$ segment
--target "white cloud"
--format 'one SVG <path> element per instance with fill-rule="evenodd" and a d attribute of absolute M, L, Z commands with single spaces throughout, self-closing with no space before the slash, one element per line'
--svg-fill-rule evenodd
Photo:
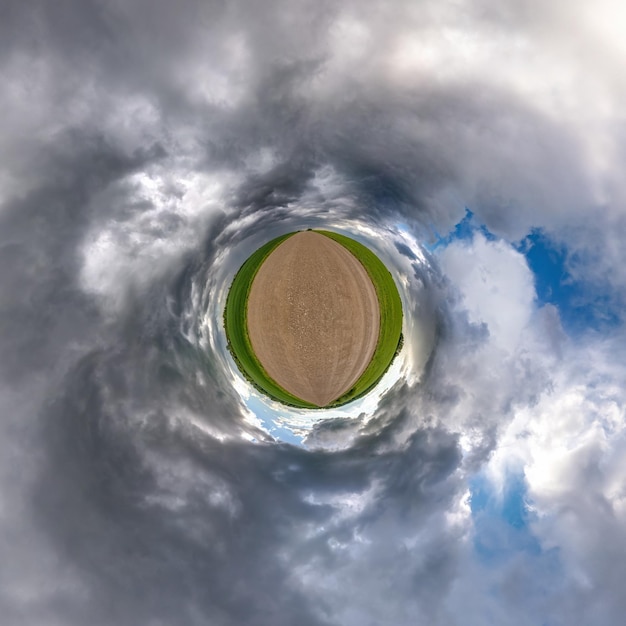
<path fill-rule="evenodd" d="M 568 344 L 562 357 L 550 371 L 550 384 L 535 404 L 517 408 L 509 425 L 502 434 L 496 449 L 487 467 L 487 472 L 496 487 L 505 485 L 510 468 L 523 471 L 528 489 L 526 497 L 531 513 L 530 528 L 545 553 L 556 550 L 562 568 L 561 593 L 554 587 L 550 611 L 571 623 L 609 623 L 620 618 L 625 606 L 618 588 L 626 570 L 621 555 L 626 547 L 626 479 L 624 426 L 626 422 L 623 365 L 616 357 L 620 350 L 611 343 L 595 340 L 580 345 Z"/>
<path fill-rule="evenodd" d="M 208 216 L 217 211 L 223 184 L 216 177 L 155 167 L 153 171 L 134 174 L 105 190 L 93 200 L 98 214 L 111 212 L 120 216 L 108 221 L 104 227 L 99 222 L 86 237 L 82 251 L 83 263 L 80 280 L 85 291 L 100 295 L 104 308 L 115 311 L 123 306 L 130 290 L 137 289 L 141 290 L 158 276 L 166 274 L 186 252 L 197 247 L 204 237 Z"/>
<path fill-rule="evenodd" d="M 514 352 L 518 347 L 535 308 L 535 294 L 533 276 L 527 265 L 525 257 L 502 240 L 489 241 L 480 233 L 476 233 L 471 241 L 457 240 L 447 246 L 440 256 L 441 265 L 444 272 L 461 294 L 462 304 L 469 311 L 470 321 L 476 324 L 485 323 L 488 327 L 493 343 L 509 353 Z"/>
<path fill-rule="evenodd" d="M 573 341 L 563 333 L 555 306 L 537 307 L 532 272 L 511 243 L 538 226 L 567 247 L 572 276 L 621 305 L 626 295 L 626 199 L 623 103 L 626 99 L 624 10 L 618 0 L 595 3 L 451 0 L 416 2 L 268 3 L 107 3 L 70 0 L 52 9 L 45 2 L 11 3 L 0 26 L 0 70 L 4 78 L 0 127 L 0 282 L 2 297 L 0 368 L 4 406 L 0 525 L 7 530 L 2 549 L 18 567 L 0 571 L 0 603 L 19 605 L 18 623 L 84 623 L 78 605 L 93 609 L 94 623 L 136 624 L 173 618 L 185 624 L 342 623 L 533 624 L 550 615 L 559 623 L 614 624 L 623 619 L 626 536 L 623 337 L 590 335 Z M 412 358 L 426 374 L 388 397 L 364 427 L 350 430 L 341 451 L 299 450 L 250 435 L 257 421 L 226 402 L 218 356 L 219 318 L 203 344 L 153 351 L 137 336 L 130 359 L 127 337 L 110 334 L 111 363 L 90 342 L 102 329 L 90 299 L 123 321 L 128 297 L 162 285 L 189 251 L 200 254 L 213 216 L 233 211 L 215 240 L 213 280 L 194 294 L 210 314 L 224 295 L 229 253 L 299 220 L 325 219 L 387 241 L 399 221 L 411 232 L 407 242 L 453 227 L 467 206 L 501 238 L 453 242 L 435 258 L 448 282 L 428 293 L 408 259 L 403 283 L 429 302 L 440 324 L 436 347 Z M 552 581 L 542 562 L 520 553 L 503 565 L 479 563 L 472 548 L 467 479 L 481 468 L 503 494 L 511 467 L 524 472 L 534 516 L 530 527 L 541 547 L 562 559 L 564 580 Z M 44 397 L 33 393 L 35 372 L 56 382 Z M 39 434 L 52 422 L 54 437 L 22 438 L 20 428 Z M 145 165 L 140 158 L 159 145 L 162 156 Z M 302 593 L 284 606 L 287 586 Z M 210 526 L 214 542 L 199 541 Z M 148 517 L 136 503 L 155 507 Z M 435 341 L 429 331 L 415 342 Z"/>

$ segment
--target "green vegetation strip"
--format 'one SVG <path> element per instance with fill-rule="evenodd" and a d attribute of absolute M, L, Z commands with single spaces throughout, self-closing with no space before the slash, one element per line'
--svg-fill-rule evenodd
<path fill-rule="evenodd" d="M 371 361 L 361 376 L 349 391 L 328 406 L 335 407 L 356 399 L 366 394 L 378 383 L 389 367 L 402 346 L 402 304 L 395 282 L 390 272 L 375 254 L 364 245 L 346 236 L 331 231 L 315 230 L 320 233 L 338 242 L 351 252 L 362 264 L 372 280 L 378 297 L 380 312 L 380 330 L 376 348 Z M 294 232 L 278 237 L 265 244 L 251 255 L 236 274 L 228 294 L 224 314 L 224 323 L 229 350 L 237 365 L 248 381 L 258 390 L 283 404 L 299 408 L 319 408 L 294 396 L 282 388 L 267 374 L 253 351 L 247 329 L 247 303 L 252 283 L 257 272 L 271 252 Z"/>
<path fill-rule="evenodd" d="M 266 395 L 287 405 L 299 408 L 318 408 L 311 404 L 303 401 L 289 393 L 277 384 L 266 372 L 257 358 L 252 348 L 247 329 L 247 303 L 252 283 L 257 272 L 271 252 L 281 243 L 295 233 L 290 233 L 278 237 L 268 242 L 251 255 L 236 274 L 228 294 L 224 314 L 224 323 L 229 350 L 239 369 L 253 386 Z"/>
<path fill-rule="evenodd" d="M 376 254 L 364 245 L 346 236 L 331 231 L 317 230 L 316 231 L 338 242 L 351 252 L 362 264 L 370 276 L 377 293 L 380 311 L 380 330 L 377 345 L 371 361 L 361 376 L 350 390 L 329 406 L 337 406 L 344 404 L 364 395 L 378 383 L 389 367 L 402 346 L 402 303 L 396 284 L 390 272 Z"/>

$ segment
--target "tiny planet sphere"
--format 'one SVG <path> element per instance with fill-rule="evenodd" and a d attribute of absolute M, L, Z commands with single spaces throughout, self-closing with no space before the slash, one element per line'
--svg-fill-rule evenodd
<path fill-rule="evenodd" d="M 247 304 L 248 334 L 254 353 L 269 376 L 281 387 L 298 398 L 320 407 L 330 404 L 350 389 L 368 366 L 376 348 L 379 332 L 380 312 L 376 290 L 366 270 L 356 257 L 343 246 L 325 235 L 312 231 L 304 231 L 291 236 L 274 249 L 260 267 L 252 283 Z"/>
<path fill-rule="evenodd" d="M 366 394 L 377 385 L 402 347 L 402 302 L 393 276 L 375 253 L 362 243 L 336 232 L 311 229 L 282 235 L 266 243 L 250 255 L 236 274 L 229 290 L 224 311 L 224 325 L 230 353 L 243 376 L 257 389 L 272 399 L 296 408 L 313 408 L 341 406 Z"/>

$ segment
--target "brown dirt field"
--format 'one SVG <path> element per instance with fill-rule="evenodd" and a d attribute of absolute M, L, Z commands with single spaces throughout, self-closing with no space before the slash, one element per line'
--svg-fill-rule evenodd
<path fill-rule="evenodd" d="M 379 306 L 374 286 L 362 265 L 347 249 L 328 237 L 311 231 L 305 231 L 293 235 L 278 246 L 263 263 L 253 281 L 248 301 L 248 332 L 255 354 L 269 375 L 283 388 L 302 400 L 325 407 L 349 390 L 362 374 L 372 358 L 378 338 L 380 317 Z"/>

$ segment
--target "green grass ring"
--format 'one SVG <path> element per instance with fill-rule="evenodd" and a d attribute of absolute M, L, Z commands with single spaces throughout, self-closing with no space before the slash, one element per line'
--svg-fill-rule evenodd
<path fill-rule="evenodd" d="M 380 314 L 379 336 L 374 353 L 367 367 L 351 389 L 325 408 L 337 407 L 359 398 L 373 389 L 387 371 L 402 345 L 402 305 L 399 293 L 392 275 L 377 255 L 364 245 L 346 236 L 331 231 L 315 230 L 321 234 L 327 236 L 342 245 L 360 261 L 372 281 L 378 298 Z M 247 304 L 251 286 L 260 267 L 274 249 L 294 233 L 290 233 L 273 239 L 262 246 L 247 259 L 235 276 L 228 293 L 224 313 L 224 325 L 229 351 L 242 374 L 256 389 L 275 400 L 291 407 L 313 409 L 320 408 L 296 397 L 278 385 L 266 372 L 253 351 L 247 331 Z"/>

